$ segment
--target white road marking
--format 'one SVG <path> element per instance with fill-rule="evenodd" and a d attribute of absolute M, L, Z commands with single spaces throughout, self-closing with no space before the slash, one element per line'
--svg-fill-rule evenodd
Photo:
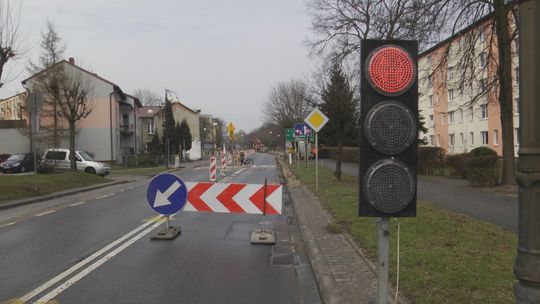
<path fill-rule="evenodd" d="M 141 225 L 125 235 L 83 260 L 68 269 L 30 292 L 19 299 L 23 302 L 26 302 L 58 282 L 92 261 L 103 254 L 119 244 L 146 227 L 152 224 L 152 220 Z"/>
<path fill-rule="evenodd" d="M 52 210 L 48 211 L 34 215 L 34 216 L 38 217 L 48 214 L 56 212 L 58 210 Z"/>
<path fill-rule="evenodd" d="M 11 222 L 9 223 L 8 223 L 4 225 L 0 226 L 0 228 L 2 228 L 10 226 L 15 224 L 18 222 Z"/>
<path fill-rule="evenodd" d="M 96 198 L 97 199 L 101 199 L 111 196 L 111 194 L 105 194 L 107 195 L 103 195 Z"/>
<path fill-rule="evenodd" d="M 68 205 L 72 207 L 81 205 L 87 203 L 85 201 L 82 201 L 80 202 L 75 203 Z"/>
<path fill-rule="evenodd" d="M 158 222 L 138 234 L 134 237 L 92 264 L 87 267 L 67 281 L 33 303 L 45 303 L 59 295 L 62 292 L 90 273 L 122 251 L 141 238 L 162 224 Z"/>

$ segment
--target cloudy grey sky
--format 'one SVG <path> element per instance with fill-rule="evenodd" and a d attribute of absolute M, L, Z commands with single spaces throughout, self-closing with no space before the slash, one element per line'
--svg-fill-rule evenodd
<path fill-rule="evenodd" d="M 66 57 L 75 57 L 78 64 L 119 85 L 125 92 L 132 93 L 137 89 L 149 89 L 163 96 L 165 87 L 176 92 L 183 103 L 188 106 L 233 122 L 238 128 L 248 131 L 262 124 L 261 107 L 269 91 L 280 81 L 287 81 L 292 78 L 307 79 L 316 68 L 314 60 L 309 58 L 308 49 L 302 44 L 309 34 L 310 19 L 307 14 L 304 0 L 69 0 L 22 0 L 20 33 L 25 39 L 24 44 L 29 51 L 26 57 L 12 63 L 7 67 L 11 77 L 19 76 L 0 90 L 1 97 L 6 97 L 22 89 L 19 81 L 29 75 L 24 72 L 19 75 L 28 59 L 35 58 L 39 53 L 40 32 L 44 31 L 47 19 L 52 21 L 67 45 Z"/>

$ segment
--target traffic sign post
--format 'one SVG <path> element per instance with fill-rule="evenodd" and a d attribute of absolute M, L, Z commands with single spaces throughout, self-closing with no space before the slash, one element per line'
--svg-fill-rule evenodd
<path fill-rule="evenodd" d="M 318 192 L 318 137 L 318 133 L 324 126 L 329 120 L 328 117 L 317 108 L 314 108 L 310 114 L 305 118 L 305 122 L 314 130 L 315 134 L 315 151 L 316 151 L 315 155 L 316 159 L 315 164 L 316 170 L 316 192 Z"/>
<path fill-rule="evenodd" d="M 148 187 L 147 192 L 147 200 L 151 208 L 157 212 L 165 216 L 166 220 L 166 227 L 160 231 L 155 235 L 150 238 L 153 240 L 171 240 L 177 237 L 181 232 L 180 227 L 170 226 L 170 216 L 182 210 L 186 203 L 188 192 L 187 187 L 181 179 L 175 175 L 167 173 L 163 173 L 153 178 Z"/>

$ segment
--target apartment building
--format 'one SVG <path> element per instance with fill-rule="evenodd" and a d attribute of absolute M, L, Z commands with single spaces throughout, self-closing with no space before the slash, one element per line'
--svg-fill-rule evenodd
<path fill-rule="evenodd" d="M 452 36 L 419 55 L 418 65 L 419 79 L 419 111 L 424 116 L 425 125 L 428 131 L 419 135 L 427 141 L 429 146 L 436 146 L 444 148 L 448 154 L 454 154 L 467 152 L 479 146 L 488 146 L 502 156 L 502 131 L 500 119 L 500 108 L 495 89 L 490 87 L 490 82 L 496 75 L 496 50 L 493 46 L 494 42 L 490 39 L 492 32 L 485 18 Z M 517 38 L 512 44 L 512 76 L 513 82 L 515 155 L 517 155 L 518 146 L 519 116 L 518 57 Z M 467 71 L 463 71 L 462 54 L 465 44 L 472 45 L 474 49 L 474 60 L 468 64 Z"/>
<path fill-rule="evenodd" d="M 27 118 L 25 115 L 27 111 L 23 111 L 26 106 L 27 92 L 22 92 L 10 97 L 0 100 L 0 120 L 26 120 Z"/>

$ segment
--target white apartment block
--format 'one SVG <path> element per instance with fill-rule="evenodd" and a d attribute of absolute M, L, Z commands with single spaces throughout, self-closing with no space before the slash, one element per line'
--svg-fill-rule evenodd
<path fill-rule="evenodd" d="M 459 33 L 436 45 L 419 55 L 418 67 L 419 77 L 419 113 L 424 116 L 425 125 L 428 131 L 419 136 L 427 141 L 429 146 L 436 146 L 444 148 L 448 154 L 454 154 L 467 152 L 479 146 L 488 146 L 502 156 L 502 135 L 499 104 L 495 94 L 491 93 L 478 97 L 495 73 L 494 62 L 489 60 L 487 53 L 491 42 L 485 37 L 491 36 L 490 29 L 482 22 L 477 22 Z M 465 86 L 459 86 L 459 79 L 464 75 L 457 62 L 462 59 L 460 52 L 462 44 L 468 35 L 478 35 L 475 44 L 474 56 L 475 79 Z M 519 143 L 518 137 L 519 119 L 519 93 L 517 76 L 519 71 L 518 60 L 517 39 L 512 44 L 512 65 L 514 112 L 514 143 L 516 156 Z"/>

